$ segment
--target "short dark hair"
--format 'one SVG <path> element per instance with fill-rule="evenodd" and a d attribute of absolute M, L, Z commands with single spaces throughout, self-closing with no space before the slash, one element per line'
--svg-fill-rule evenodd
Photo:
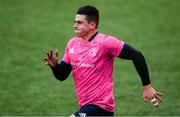
<path fill-rule="evenodd" d="M 77 14 L 86 15 L 87 21 L 90 22 L 95 22 L 96 24 L 96 28 L 98 28 L 99 20 L 99 13 L 98 9 L 93 6 L 87 5 L 80 7 L 77 12 Z"/>

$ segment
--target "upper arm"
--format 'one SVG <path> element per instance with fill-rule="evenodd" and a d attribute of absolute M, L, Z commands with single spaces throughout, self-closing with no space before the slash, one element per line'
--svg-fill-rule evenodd
<path fill-rule="evenodd" d="M 118 57 L 124 59 L 129 60 L 133 60 L 135 57 L 140 55 L 141 53 L 137 50 L 131 46 L 126 43 L 125 43 L 123 47 L 121 52 L 120 52 Z"/>

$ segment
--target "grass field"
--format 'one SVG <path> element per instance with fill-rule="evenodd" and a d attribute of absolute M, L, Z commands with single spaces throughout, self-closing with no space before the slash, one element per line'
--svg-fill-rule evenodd
<path fill-rule="evenodd" d="M 72 74 L 65 82 L 60 82 L 54 78 L 49 68 L 44 66 L 43 59 L 47 50 L 52 49 L 59 48 L 59 52 L 62 57 L 64 49 L 68 40 L 75 35 L 72 28 L 76 11 L 79 6 L 87 4 L 94 5 L 100 10 L 100 22 L 99 31 L 106 34 L 110 34 L 123 40 L 138 49 L 142 51 L 146 59 L 148 65 L 153 87 L 159 91 L 165 92 L 164 101 L 158 109 L 153 109 L 151 105 L 143 102 L 142 95 L 142 88 L 141 83 L 131 61 L 126 61 L 118 59 L 115 60 L 114 68 L 114 74 L 116 106 L 115 115 L 118 116 L 142 116 L 171 116 L 180 115 L 180 94 L 178 90 L 180 89 L 180 38 L 180 0 L 97 0 L 99 1 L 91 0 L 88 1 L 82 0 L 0 0 L 0 116 L 4 115 L 8 116 L 17 115 L 17 116 L 24 115 L 30 115 L 42 116 L 47 115 L 52 116 L 69 115 L 79 109 L 78 108 L 77 101 L 73 83 Z"/>

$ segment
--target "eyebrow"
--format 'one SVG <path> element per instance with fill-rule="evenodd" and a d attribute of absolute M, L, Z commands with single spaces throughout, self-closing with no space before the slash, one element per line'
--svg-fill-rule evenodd
<path fill-rule="evenodd" d="M 85 22 L 84 21 L 78 20 L 74 20 L 74 22 L 81 23 Z"/>

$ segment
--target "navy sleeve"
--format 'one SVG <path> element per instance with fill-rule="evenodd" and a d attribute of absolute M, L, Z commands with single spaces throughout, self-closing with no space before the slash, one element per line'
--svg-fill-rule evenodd
<path fill-rule="evenodd" d="M 150 80 L 149 76 L 148 67 L 147 67 L 145 59 L 142 53 L 138 51 L 129 45 L 128 44 L 124 44 L 124 46 L 121 52 L 118 57 L 126 60 L 132 60 L 137 72 L 138 72 L 139 75 L 141 79 L 143 87 L 144 86 L 150 84 Z"/>
<path fill-rule="evenodd" d="M 72 68 L 71 65 L 66 63 L 67 62 L 61 61 L 61 63 L 56 65 L 55 67 L 51 68 L 53 73 L 56 78 L 57 79 L 61 81 L 62 81 L 66 79 L 67 79 L 67 78 L 71 72 Z"/>

